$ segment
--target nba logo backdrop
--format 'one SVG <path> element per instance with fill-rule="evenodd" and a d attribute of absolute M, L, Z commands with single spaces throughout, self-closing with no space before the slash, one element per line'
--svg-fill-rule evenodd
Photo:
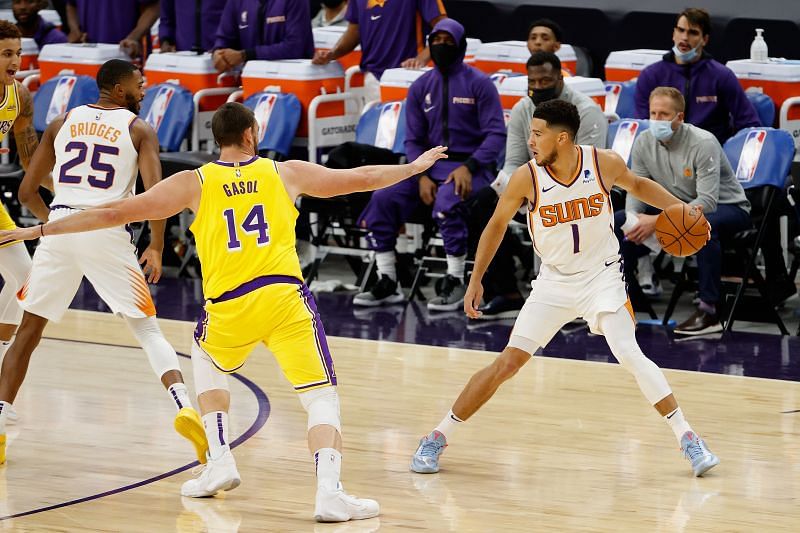
<path fill-rule="evenodd" d="M 741 182 L 748 182 L 752 180 L 756 171 L 767 132 L 762 130 L 756 130 L 748 133 L 743 146 L 737 167 L 736 174 L 737 179 Z"/>

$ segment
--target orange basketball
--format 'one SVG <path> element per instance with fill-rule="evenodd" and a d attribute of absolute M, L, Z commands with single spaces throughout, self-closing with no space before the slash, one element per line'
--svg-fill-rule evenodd
<path fill-rule="evenodd" d="M 684 257 L 692 255 L 700 250 L 708 240 L 708 222 L 699 208 L 685 204 L 675 204 L 664 210 L 658 217 L 656 221 L 655 233 L 658 241 L 665 252 L 677 257 Z"/>

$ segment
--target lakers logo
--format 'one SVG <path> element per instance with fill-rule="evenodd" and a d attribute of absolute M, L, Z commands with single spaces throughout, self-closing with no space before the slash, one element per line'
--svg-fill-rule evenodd
<path fill-rule="evenodd" d="M 10 130 L 14 122 L 13 120 L 11 121 L 6 120 L 1 122 L 0 123 L 0 135 L 4 135 L 8 133 Z"/>
<path fill-rule="evenodd" d="M 586 198 L 579 198 L 556 204 L 541 206 L 538 211 L 544 227 L 552 227 L 558 224 L 573 222 L 581 219 L 594 217 L 599 215 L 602 211 L 605 199 L 603 194 L 598 193 Z"/>

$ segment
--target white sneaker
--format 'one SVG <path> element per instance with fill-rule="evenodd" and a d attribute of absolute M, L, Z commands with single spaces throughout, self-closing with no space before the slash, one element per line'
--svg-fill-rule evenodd
<path fill-rule="evenodd" d="M 653 267 L 651 257 L 648 255 L 639 258 L 637 264 L 637 281 L 645 295 L 651 297 L 656 297 L 661 295 L 663 291 L 658 278 Z"/>
<path fill-rule="evenodd" d="M 376 500 L 359 498 L 346 494 L 341 483 L 339 483 L 337 489 L 333 491 L 321 488 L 317 489 L 314 517 L 317 522 L 343 522 L 351 520 L 359 520 L 372 518 L 378 516 L 381 508 Z"/>
<path fill-rule="evenodd" d="M 7 414 L 7 422 L 10 424 L 14 424 L 19 422 L 19 416 L 15 409 L 14 409 L 13 405 L 10 405 Z"/>
<path fill-rule="evenodd" d="M 199 467 L 200 476 L 185 482 L 181 488 L 181 495 L 196 498 L 213 496 L 220 490 L 229 491 L 239 486 L 241 479 L 233 456 L 229 449 L 222 456 L 217 459 L 211 459 L 209 456 L 206 464 Z"/>

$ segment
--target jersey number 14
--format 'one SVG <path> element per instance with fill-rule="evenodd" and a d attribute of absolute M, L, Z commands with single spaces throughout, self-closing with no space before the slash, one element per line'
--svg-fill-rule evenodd
<path fill-rule="evenodd" d="M 237 223 L 234 209 L 225 209 L 222 214 L 226 222 L 228 237 L 228 241 L 227 246 L 230 251 L 239 251 L 242 247 L 242 243 L 237 236 L 239 226 L 247 235 L 256 234 L 256 242 L 259 247 L 267 245 L 270 241 L 269 230 L 269 225 L 265 216 L 263 204 L 255 204 L 245 217 L 240 226 Z"/>

